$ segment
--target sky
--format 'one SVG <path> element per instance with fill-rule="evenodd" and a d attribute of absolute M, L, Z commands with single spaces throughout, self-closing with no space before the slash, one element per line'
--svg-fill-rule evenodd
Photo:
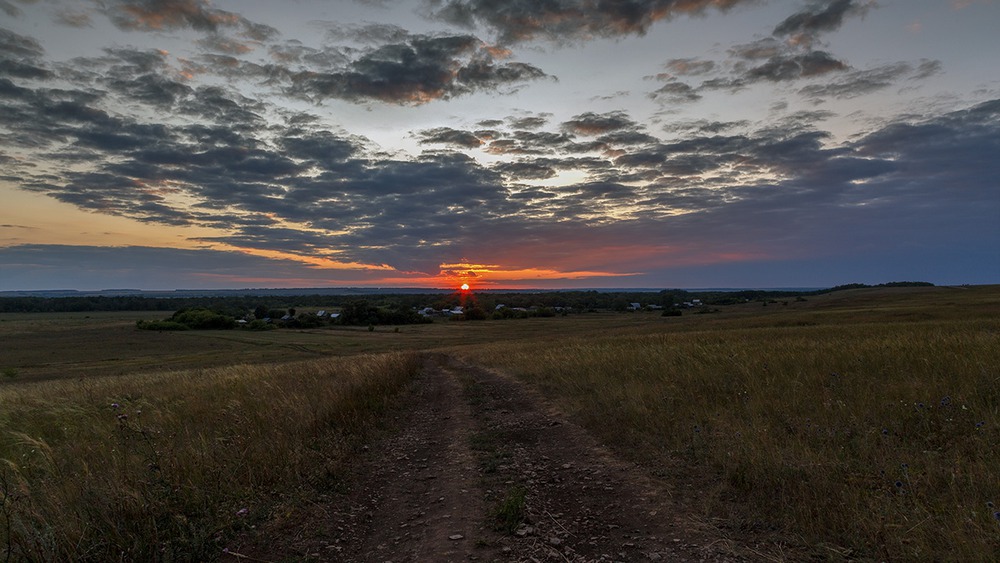
<path fill-rule="evenodd" d="M 0 290 L 330 287 L 342 286 L 520 288 L 830 287 L 837 284 L 920 280 L 940 284 L 1000 284 L 1000 2 L 993 0 L 213 0 L 0 0 Z"/>

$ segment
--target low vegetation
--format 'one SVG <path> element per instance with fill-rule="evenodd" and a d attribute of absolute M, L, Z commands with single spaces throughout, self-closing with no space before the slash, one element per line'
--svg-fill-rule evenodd
<path fill-rule="evenodd" d="M 184 561 L 216 559 L 234 534 L 270 517 L 279 505 L 337 485 L 343 465 L 420 366 L 416 355 L 400 353 L 262 366 L 238 365 L 224 368 L 47 382 L 0 387 L 0 561 Z"/>
<path fill-rule="evenodd" d="M 665 317 L 660 310 L 533 317 L 507 322 L 417 324 L 389 330 L 368 325 L 265 331 L 208 331 L 186 325 L 183 313 L 171 320 L 189 329 L 181 332 L 135 330 L 145 313 L 4 313 L 0 319 L 0 560 L 215 560 L 229 539 L 281 514 L 280 507 L 338 485 L 345 466 L 420 366 L 418 351 L 434 349 L 515 374 L 532 384 L 621 455 L 644 464 L 709 523 L 740 542 L 748 537 L 812 558 L 879 560 L 1000 560 L 1000 320 L 1000 287 L 944 288 L 916 287 L 849 288 L 822 296 L 729 297 L 731 304 L 712 302 L 712 314 Z M 513 486 L 494 508 L 495 526 L 515 528 L 523 515 L 524 492 Z M 506 452 L 490 450 L 489 435 L 471 445 L 488 454 L 482 471 L 495 471 Z M 367 322 L 373 310 L 356 299 L 357 322 Z M 491 300 L 479 298 L 478 307 L 493 312 Z M 583 311 L 590 292 L 576 292 Z M 543 294 L 536 306 L 556 306 Z M 512 309 L 529 303 L 502 299 Z"/>
<path fill-rule="evenodd" d="M 990 560 L 1000 556 L 1000 370 L 1000 324 L 996 294 L 987 293 L 937 309 L 912 300 L 893 303 L 893 293 L 880 301 L 856 292 L 856 303 L 869 303 L 879 311 L 848 304 L 805 312 L 722 320 L 660 325 L 643 334 L 580 335 L 534 345 L 499 343 L 466 351 L 468 357 L 511 372 L 535 385 L 620 453 L 646 464 L 670 482 L 696 483 L 698 492 L 689 499 L 709 521 L 737 538 L 754 533 L 821 557 L 897 560 Z"/>

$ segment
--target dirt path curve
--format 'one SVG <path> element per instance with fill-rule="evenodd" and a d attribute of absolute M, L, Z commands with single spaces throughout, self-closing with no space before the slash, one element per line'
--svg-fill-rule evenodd
<path fill-rule="evenodd" d="M 511 378 L 444 356 L 429 356 L 400 420 L 400 431 L 371 446 L 357 470 L 357 480 L 346 494 L 331 496 L 309 509 L 309 523 L 298 534 L 284 530 L 282 539 L 254 552 L 254 560 L 275 561 L 443 562 L 448 561 L 734 561 L 732 546 L 692 529 L 661 485 L 646 478 L 635 466 L 616 460 L 582 429 L 565 419 L 527 386 Z M 508 508 L 502 517 L 497 516 L 500 507 Z"/>

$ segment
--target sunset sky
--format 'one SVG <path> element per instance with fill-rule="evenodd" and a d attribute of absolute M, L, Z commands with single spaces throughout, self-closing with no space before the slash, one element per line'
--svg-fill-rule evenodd
<path fill-rule="evenodd" d="M 0 0 L 0 290 L 136 288 L 149 289 L 361 286 L 511 288 L 634 287 L 826 287 L 844 283 L 919 280 L 941 284 L 1000 283 L 1000 4 L 992 0 L 283 0 Z"/>

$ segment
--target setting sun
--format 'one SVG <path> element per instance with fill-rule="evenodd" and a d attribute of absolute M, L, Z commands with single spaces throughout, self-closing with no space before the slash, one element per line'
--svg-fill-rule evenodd
<path fill-rule="evenodd" d="M 470 287 L 468 283 L 463 283 L 460 287 L 461 290 L 463 291 L 467 291 L 471 288 Z"/>

